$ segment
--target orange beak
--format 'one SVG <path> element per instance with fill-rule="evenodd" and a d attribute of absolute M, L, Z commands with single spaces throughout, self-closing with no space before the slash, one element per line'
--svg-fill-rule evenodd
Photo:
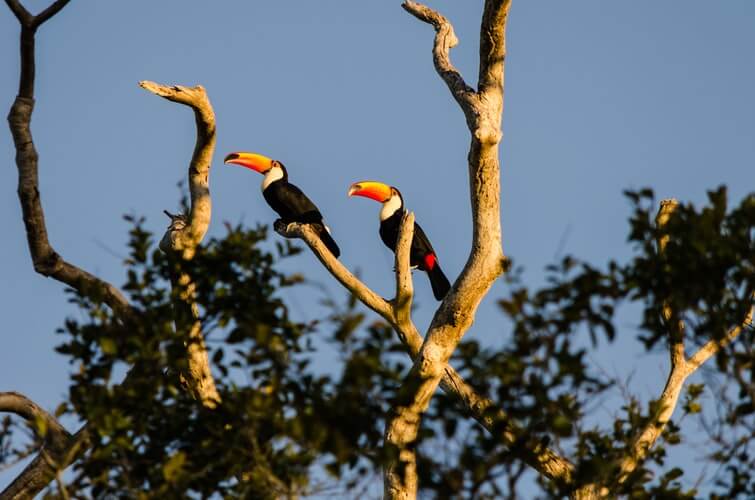
<path fill-rule="evenodd" d="M 390 199 L 392 194 L 391 187 L 383 183 L 375 181 L 361 181 L 351 185 L 348 192 L 348 196 L 360 196 L 367 197 L 382 203 Z"/>
<path fill-rule="evenodd" d="M 224 163 L 229 164 L 233 164 L 242 166 L 263 174 L 272 168 L 272 164 L 273 160 L 265 156 L 259 154 L 243 152 L 235 152 L 227 155 L 224 160 Z"/>

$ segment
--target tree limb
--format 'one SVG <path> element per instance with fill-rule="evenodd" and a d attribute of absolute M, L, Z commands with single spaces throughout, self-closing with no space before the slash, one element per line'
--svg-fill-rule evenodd
<path fill-rule="evenodd" d="M 404 9 L 418 19 L 433 26 L 436 32 L 433 50 L 433 59 L 436 70 L 447 85 L 452 94 L 466 114 L 470 109 L 470 105 L 475 95 L 474 89 L 468 85 L 460 73 L 451 62 L 449 53 L 451 48 L 455 47 L 459 41 L 455 34 L 452 24 L 442 15 L 424 5 L 410 0 L 406 0 L 402 5 Z"/>
<path fill-rule="evenodd" d="M 196 300 L 195 285 L 189 273 L 181 269 L 183 265 L 191 260 L 208 229 L 211 218 L 211 200 L 209 188 L 209 175 L 216 142 L 216 131 L 214 111 L 203 87 L 168 86 L 142 80 L 139 85 L 146 90 L 171 101 L 186 105 L 193 109 L 196 121 L 197 135 L 195 147 L 188 171 L 191 205 L 189 216 L 166 213 L 172 221 L 160 242 L 160 249 L 180 264 L 173 268 L 171 280 L 173 289 L 173 304 L 177 332 L 186 340 L 188 369 L 182 375 L 182 379 L 193 396 L 209 408 L 215 408 L 221 401 L 211 371 Z"/>
<path fill-rule="evenodd" d="M 47 8 L 34 17 L 32 24 L 35 29 L 55 15 L 64 7 L 68 4 L 70 0 L 57 0 Z"/>
<path fill-rule="evenodd" d="M 739 335 L 745 327 L 752 326 L 753 315 L 755 308 L 751 307 L 742 324 L 731 329 L 723 338 L 710 340 L 688 359 L 687 364 L 688 369 L 693 372 L 697 369 L 711 357 L 719 352 L 723 348 L 732 342 Z M 755 300 L 755 294 L 752 294 L 752 300 Z"/>
<path fill-rule="evenodd" d="M 178 85 L 168 86 L 149 81 L 142 81 L 138 84 L 146 90 L 171 101 L 189 106 L 194 111 L 197 131 L 197 135 L 195 147 L 188 171 L 188 176 L 191 200 L 191 210 L 187 220 L 181 225 L 172 225 L 161 242 L 161 250 L 168 252 L 180 252 L 184 260 L 190 260 L 208 229 L 211 217 L 211 199 L 209 189 L 209 174 L 216 141 L 216 129 L 214 112 L 204 88 L 200 85 L 192 88 Z"/>
<path fill-rule="evenodd" d="M 57 420 L 57 419 L 24 395 L 16 392 L 0 392 L 0 412 L 13 413 L 25 419 L 40 439 L 44 441 L 44 446 L 59 450 L 64 448 L 71 436 L 67 431 Z"/>
<path fill-rule="evenodd" d="M 400 224 L 395 253 L 396 295 L 392 305 L 393 313 L 398 324 L 407 325 L 412 323 L 411 316 L 411 309 L 413 298 L 413 285 L 410 264 L 410 258 L 411 244 L 413 240 L 415 216 L 412 212 L 405 211 Z"/>
<path fill-rule="evenodd" d="M 393 305 L 397 300 L 387 301 L 374 292 L 349 271 L 342 263 L 329 252 L 316 233 L 309 225 L 294 223 L 286 224 L 279 220 L 275 224 L 275 230 L 284 237 L 302 239 L 333 277 L 362 302 L 366 306 L 379 315 L 393 327 L 413 360 L 421 349 L 423 339 L 409 317 L 408 321 L 400 320 Z M 441 386 L 446 392 L 455 396 L 461 406 L 465 409 L 489 431 L 493 433 L 496 420 L 489 414 L 494 402 L 477 394 L 449 364 L 445 368 Z M 406 224 L 410 219 L 406 216 L 402 221 L 402 231 L 408 235 Z M 400 243 L 397 247 L 397 254 L 404 254 Z M 397 271 L 401 268 L 400 262 Z"/>
<path fill-rule="evenodd" d="M 133 311 L 125 298 L 117 288 L 63 259 L 49 243 L 39 189 L 38 172 L 38 156 L 31 133 L 30 124 L 34 103 L 33 95 L 35 71 L 34 52 L 36 27 L 51 17 L 66 5 L 69 0 L 59 0 L 41 14 L 33 17 L 15 0 L 5 0 L 21 23 L 21 67 L 19 83 L 19 92 L 9 112 L 8 119 L 16 150 L 16 162 L 19 175 L 18 191 L 28 243 L 35 271 L 45 276 L 53 278 L 73 288 L 93 300 L 102 301 L 111 307 L 120 318 L 124 319 L 132 315 Z"/>
<path fill-rule="evenodd" d="M 341 262 L 332 255 L 322 243 L 314 230 L 309 225 L 293 223 L 287 225 L 281 221 L 277 221 L 274 226 L 276 231 L 284 237 L 302 239 L 333 277 L 360 300 L 363 304 L 385 319 L 395 330 L 411 358 L 415 359 L 421 348 L 423 339 L 413 323 L 400 320 L 392 306 L 397 300 L 387 301 L 374 292 L 349 271 Z M 459 405 L 491 434 L 498 434 L 504 444 L 510 446 L 516 443 L 525 432 L 514 424 L 505 412 L 496 407 L 493 401 L 477 393 L 475 389 L 465 382 L 455 369 L 447 364 L 444 369 L 440 385 L 446 393 L 454 397 Z M 549 479 L 566 484 L 570 482 L 573 469 L 573 464 L 545 446 L 538 446 L 532 450 L 516 448 L 515 452 L 528 464 Z M 400 236 L 396 254 L 397 272 L 401 271 L 402 239 Z M 402 220 L 402 232 L 410 220 L 407 214 Z M 401 287 L 397 283 L 397 297 Z"/>
<path fill-rule="evenodd" d="M 23 500 L 32 498 L 41 491 L 54 479 L 58 473 L 66 468 L 83 454 L 88 447 L 89 429 L 85 424 L 77 433 L 70 437 L 65 447 L 60 449 L 59 452 L 53 453 L 48 449 L 43 448 L 37 455 L 24 469 L 0 494 L 0 500 Z"/>
<path fill-rule="evenodd" d="M 58 13 L 70 0 L 58 0 L 37 16 L 33 16 L 16 0 L 5 0 L 7 4 L 21 24 L 19 92 L 7 116 L 16 151 L 16 162 L 19 175 L 18 191 L 29 249 L 35 271 L 47 277 L 51 277 L 75 289 L 81 294 L 95 301 L 101 301 L 108 305 L 122 321 L 127 322 L 135 317 L 135 312 L 120 291 L 109 283 L 64 260 L 49 243 L 39 189 L 38 170 L 38 155 L 33 142 L 30 125 L 34 104 L 35 56 L 35 34 L 38 27 Z M 31 498 L 42 490 L 56 476 L 56 469 L 63 469 L 78 456 L 89 433 L 85 426 L 72 437 L 57 431 L 51 434 L 59 436 L 52 446 L 45 446 L 33 460 L 0 495 L 0 498 Z M 6 403 L 12 399 L 6 395 Z M 68 437 L 66 444 L 63 436 Z"/>
<path fill-rule="evenodd" d="M 437 29 L 433 53 L 436 68 L 464 112 L 472 136 L 468 164 L 473 223 L 473 241 L 468 260 L 460 275 L 434 315 L 420 352 L 404 382 L 388 419 L 386 430 L 386 447 L 388 460 L 384 473 L 384 497 L 392 499 L 414 498 L 416 494 L 415 459 L 414 449 L 421 415 L 427 408 L 444 371 L 444 367 L 458 343 L 471 325 L 481 300 L 504 269 L 505 259 L 502 248 L 500 217 L 500 166 L 498 156 L 498 145 L 501 139 L 501 124 L 503 105 L 503 79 L 505 48 L 505 28 L 510 0 L 486 0 L 481 25 L 480 55 L 482 63 L 480 89 L 470 97 L 468 88 L 461 89 L 458 73 L 448 62 L 448 50 L 453 44 L 447 19 L 429 8 L 408 0 L 403 7 L 421 20 L 431 24 Z"/>
<path fill-rule="evenodd" d="M 736 338 L 747 324 L 751 322 L 753 314 L 752 306 L 742 323 L 731 329 L 720 339 L 711 340 L 696 352 L 689 360 L 685 360 L 683 331 L 684 325 L 679 318 L 678 312 L 674 310 L 669 301 L 664 301 L 662 313 L 669 332 L 670 369 L 668 378 L 658 402 L 656 413 L 648 424 L 640 430 L 630 446 L 628 453 L 619 463 L 618 483 L 623 483 L 644 459 L 664 430 L 675 409 L 686 379 L 713 355 Z M 675 199 L 662 200 L 656 219 L 657 226 L 662 229 L 679 205 Z M 669 236 L 663 234 L 658 241 L 659 253 L 665 251 Z"/>
<path fill-rule="evenodd" d="M 34 16 L 32 16 L 24 6 L 17 0 L 5 0 L 8 6 L 22 26 L 23 27 L 30 27 Z"/>
<path fill-rule="evenodd" d="M 72 436 L 54 417 L 25 396 L 16 392 L 0 392 L 0 412 L 14 413 L 24 418 L 37 436 L 43 443 L 37 455 L 17 477 L 0 494 L 1 499 L 21 499 L 30 498 L 43 489 L 59 472 L 67 467 L 81 448 L 80 444 L 85 439 L 86 431 L 81 431 Z"/>
<path fill-rule="evenodd" d="M 662 314 L 669 336 L 669 348 L 672 371 L 674 367 L 683 365 L 685 361 L 685 353 L 683 332 L 684 330 L 684 324 L 678 316 L 677 312 L 671 307 L 671 303 L 668 299 L 663 301 L 662 310 Z M 656 217 L 656 225 L 659 229 L 665 227 L 672 215 L 678 208 L 679 204 L 676 199 L 667 199 L 661 201 L 658 213 Z M 664 254 L 669 238 L 669 234 L 663 234 L 658 239 L 657 243 L 659 253 Z"/>

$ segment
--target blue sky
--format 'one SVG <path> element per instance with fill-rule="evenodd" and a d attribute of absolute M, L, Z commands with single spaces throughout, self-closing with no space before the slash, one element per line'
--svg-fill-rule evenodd
<path fill-rule="evenodd" d="M 258 151 L 285 162 L 291 179 L 320 206 L 350 268 L 361 270 L 365 281 L 386 296 L 390 295 L 392 257 L 377 238 L 377 204 L 345 197 L 349 183 L 369 177 L 396 185 L 433 242 L 445 270 L 453 280 L 466 260 L 471 234 L 466 178 L 468 134 L 461 112 L 431 65 L 432 29 L 401 10 L 399 1 L 361 2 L 195 2 L 131 0 L 127 2 L 72 2 L 37 35 L 37 105 L 31 127 L 40 156 L 41 189 L 51 242 L 66 259 L 117 284 L 122 283 L 127 225 L 120 216 L 129 212 L 147 216 L 149 229 L 161 234 L 167 221 L 161 210 L 177 207 L 176 182 L 184 177 L 195 139 L 191 111 L 153 96 L 136 86 L 139 80 L 205 85 L 217 114 L 218 145 L 210 181 L 214 202 L 211 234 L 223 235 L 222 221 L 272 222 L 273 214 L 259 194 L 259 175 L 221 164 L 227 151 Z M 626 240 L 629 207 L 621 190 L 649 186 L 660 196 L 702 202 L 706 190 L 726 183 L 733 201 L 753 190 L 755 150 L 755 64 L 755 3 L 745 0 L 711 3 L 698 0 L 660 2 L 514 1 L 509 24 L 502 159 L 502 211 L 504 252 L 525 268 L 529 283 L 541 283 L 543 267 L 566 252 L 597 263 L 630 254 Z M 5 321 L 0 359 L 2 390 L 19 390 L 50 409 L 66 395 L 68 366 L 53 350 L 56 329 L 67 315 L 79 314 L 67 303 L 60 284 L 35 274 L 28 255 L 16 192 L 17 179 L 10 133 L 0 133 L 0 221 L 4 236 L 0 251 L 0 310 Z M 645 399 L 658 394 L 665 376 L 666 356 L 645 355 L 635 338 L 637 319 L 627 317 L 616 343 L 595 356 L 602 366 L 624 377 L 636 370 L 632 388 Z M 454 25 L 461 44 L 451 52 L 453 61 L 472 85 L 477 75 L 477 43 L 482 2 L 431 1 Z M 0 9 L 0 107 L 8 110 L 17 90 L 18 24 L 4 4 Z M 496 283 L 469 335 L 492 345 L 505 342 L 507 334 L 494 303 L 507 289 Z M 285 264 L 287 269 L 301 271 L 339 297 L 343 293 L 310 254 L 304 254 Z M 417 325 L 427 325 L 435 304 L 425 276 L 416 277 Z M 289 297 L 296 313 L 309 315 L 322 295 L 314 288 L 303 288 Z M 48 2 L 26 0 L 29 10 L 40 11 Z M 12 472 L 0 473 L 0 487 L 10 481 Z"/>

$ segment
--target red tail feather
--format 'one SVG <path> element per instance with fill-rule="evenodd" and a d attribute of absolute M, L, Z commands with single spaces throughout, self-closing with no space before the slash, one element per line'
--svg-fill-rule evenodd
<path fill-rule="evenodd" d="M 426 255 L 425 254 L 424 259 L 425 269 L 429 271 L 432 270 L 435 266 L 437 261 L 436 257 L 434 253 L 430 253 Z"/>

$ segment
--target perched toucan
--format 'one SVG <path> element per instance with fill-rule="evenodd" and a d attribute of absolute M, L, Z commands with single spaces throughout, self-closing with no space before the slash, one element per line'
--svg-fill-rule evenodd
<path fill-rule="evenodd" d="M 324 223 L 321 213 L 312 201 L 296 186 L 288 182 L 288 175 L 286 169 L 282 163 L 259 154 L 243 152 L 236 152 L 228 154 L 223 162 L 227 164 L 235 164 L 251 169 L 264 175 L 261 186 L 263 195 L 268 204 L 278 213 L 284 223 L 298 222 L 312 225 L 316 230 L 321 240 L 335 257 L 339 257 L 340 251 L 336 243 L 330 235 L 330 230 Z"/>
<path fill-rule="evenodd" d="M 379 217 L 380 221 L 379 232 L 381 238 L 385 245 L 395 252 L 401 220 L 404 212 L 404 205 L 402 197 L 398 189 L 380 182 L 372 181 L 361 181 L 351 185 L 348 195 L 368 197 L 382 203 L 382 207 Z M 421 227 L 415 221 L 413 238 L 410 251 L 410 265 L 428 273 L 434 296 L 438 300 L 442 300 L 450 289 L 450 283 L 440 267 L 437 256 L 430 242 Z"/>

